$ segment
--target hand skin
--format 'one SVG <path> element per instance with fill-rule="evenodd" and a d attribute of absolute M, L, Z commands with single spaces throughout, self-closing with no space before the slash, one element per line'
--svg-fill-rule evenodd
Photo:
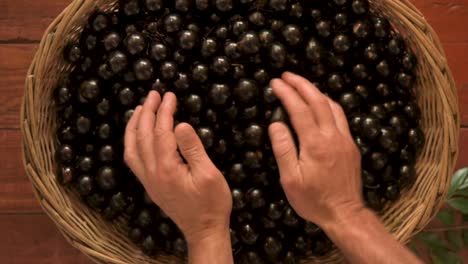
<path fill-rule="evenodd" d="M 176 96 L 172 93 L 166 93 L 162 101 L 158 92 L 152 91 L 148 95 L 144 105 L 137 107 L 126 128 L 124 157 L 125 161 L 141 182 L 154 202 L 175 222 L 184 235 L 188 245 L 189 257 L 189 263 L 227 263 L 233 263 L 229 229 L 229 223 L 232 206 L 232 197 L 228 186 L 222 174 L 211 161 L 204 149 L 201 141 L 192 127 L 186 123 L 181 123 L 174 128 L 174 121 L 173 117 L 176 107 Z M 186 161 L 186 165 L 178 153 L 177 148 Z"/>
<path fill-rule="evenodd" d="M 320 226 L 351 263 L 423 263 L 406 248 L 400 244 L 386 231 L 384 226 L 372 212 L 365 207 L 362 197 L 361 168 L 361 157 L 351 135 L 345 115 L 341 107 L 323 94 L 312 84 L 307 80 L 297 75 L 290 73 L 284 73 L 281 79 L 275 79 L 271 81 L 271 87 L 286 109 L 299 140 L 300 147 L 299 152 L 293 140 L 291 133 L 284 123 L 275 123 L 269 126 L 269 132 L 280 173 L 280 180 L 288 200 L 297 213 L 303 218 Z"/>

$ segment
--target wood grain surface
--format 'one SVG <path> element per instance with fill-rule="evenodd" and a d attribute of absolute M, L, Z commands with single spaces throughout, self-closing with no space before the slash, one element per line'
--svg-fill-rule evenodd
<path fill-rule="evenodd" d="M 45 263 L 91 263 L 84 256 L 74 249 L 65 241 L 52 222 L 42 211 L 32 192 L 31 186 L 24 172 L 21 157 L 19 122 L 19 109 L 23 92 L 25 76 L 42 34 L 55 17 L 66 7 L 70 0 L 0 0 L 0 233 L 0 263 L 14 264 Z M 461 118 L 463 128 L 460 135 L 460 151 L 457 168 L 468 166 L 468 34 L 467 28 L 468 23 L 468 0 L 411 0 L 421 11 L 439 35 L 445 49 L 450 67 L 454 75 L 458 90 Z"/>

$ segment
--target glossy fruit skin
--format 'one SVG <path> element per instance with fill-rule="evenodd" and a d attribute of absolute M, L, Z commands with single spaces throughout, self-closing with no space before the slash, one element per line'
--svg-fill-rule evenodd
<path fill-rule="evenodd" d="M 318 256 L 326 253 L 332 244 L 319 227 L 300 218 L 289 205 L 279 184 L 278 168 L 267 133 L 268 124 L 281 121 L 290 127 L 289 116 L 269 85 L 271 79 L 280 77 L 282 72 L 290 70 L 306 77 L 322 92 L 341 105 L 346 115 L 353 138 L 362 155 L 362 169 L 363 195 L 369 207 L 380 211 L 389 202 L 395 201 L 416 179 L 415 165 L 424 145 L 425 137 L 420 127 L 421 111 L 416 102 L 417 60 L 400 35 L 393 30 L 388 20 L 369 12 L 368 0 L 297 1 L 281 0 L 266 0 L 261 9 L 254 0 L 179 0 L 171 2 L 160 0 L 126 0 L 118 2 L 117 11 L 92 13 L 77 42 L 66 44 L 62 54 L 73 70 L 58 83 L 53 94 L 58 115 L 57 134 L 57 181 L 78 190 L 81 178 L 83 200 L 108 220 L 114 220 L 124 212 L 130 215 L 128 236 L 148 254 L 164 253 L 184 258 L 187 253 L 186 243 L 177 227 L 145 193 L 133 174 L 122 162 L 124 127 L 139 104 L 143 104 L 149 91 L 156 90 L 162 96 L 167 92 L 175 93 L 178 100 L 177 112 L 174 116 L 175 125 L 185 121 L 194 127 L 213 162 L 222 172 L 231 188 L 233 205 L 230 230 L 234 256 L 242 263 L 297 263 L 308 253 Z"/>

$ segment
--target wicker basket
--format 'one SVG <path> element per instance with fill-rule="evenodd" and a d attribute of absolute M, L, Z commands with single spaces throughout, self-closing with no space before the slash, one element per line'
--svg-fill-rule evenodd
<path fill-rule="evenodd" d="M 25 169 L 33 184 L 36 195 L 45 211 L 52 219 L 69 242 L 95 261 L 101 263 L 176 263 L 181 261 L 169 256 L 160 256 L 157 260 L 147 257 L 119 231 L 119 223 L 111 224 L 105 221 L 96 213 L 88 209 L 75 194 L 59 185 L 56 179 L 54 155 L 56 142 L 55 135 L 55 110 L 51 98 L 52 90 L 61 76 L 69 72 L 70 66 L 62 60 L 61 51 L 70 39 L 76 39 L 80 32 L 80 26 L 85 24 L 89 14 L 97 7 L 102 10 L 110 10 L 115 7 L 117 0 L 74 0 L 57 18 L 46 31 L 27 75 L 25 91 L 21 112 L 21 127 L 23 138 L 23 153 Z M 450 181 L 458 150 L 459 118 L 456 88 L 442 48 L 438 38 L 419 11 L 407 0 L 370 0 L 373 11 L 383 14 L 391 20 L 395 27 L 409 42 L 419 60 L 418 102 L 423 112 L 422 126 L 426 136 L 427 142 L 417 165 L 417 180 L 413 187 L 402 195 L 401 199 L 387 208 L 381 217 L 387 228 L 400 242 L 405 243 L 428 223 L 443 203 Z M 342 262 L 342 255 L 336 250 L 324 257 L 311 259 L 305 263 Z"/>

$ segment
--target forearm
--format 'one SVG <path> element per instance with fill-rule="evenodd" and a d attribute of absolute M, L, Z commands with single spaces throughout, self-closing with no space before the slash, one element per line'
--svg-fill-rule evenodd
<path fill-rule="evenodd" d="M 375 214 L 368 209 L 363 208 L 349 216 L 340 217 L 341 220 L 335 222 L 328 225 L 323 226 L 324 230 L 330 238 L 345 256 L 350 263 L 377 263 L 388 264 L 393 263 L 406 264 L 423 263 L 414 254 L 405 247 L 396 241 L 388 232 Z"/>
<path fill-rule="evenodd" d="M 192 239 L 188 242 L 189 264 L 216 264 L 220 263 L 227 264 L 233 264 L 233 258 L 229 230 L 228 228 L 222 231 L 218 232 L 196 239 Z"/>

